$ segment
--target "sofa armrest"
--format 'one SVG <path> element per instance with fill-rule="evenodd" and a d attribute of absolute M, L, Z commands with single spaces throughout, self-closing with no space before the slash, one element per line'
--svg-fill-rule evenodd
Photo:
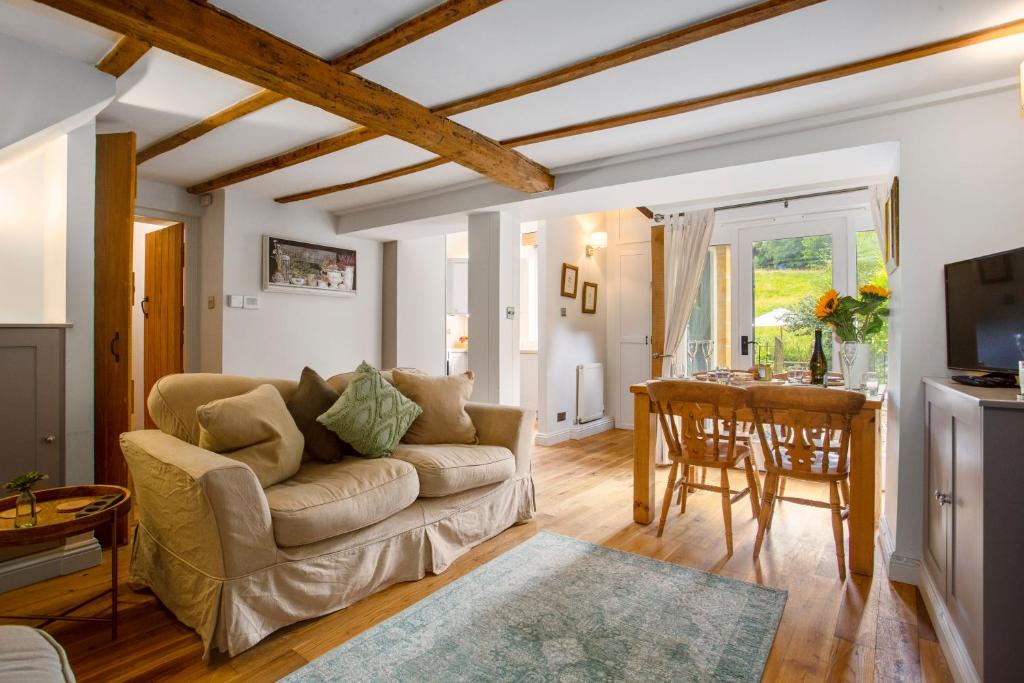
<path fill-rule="evenodd" d="M 200 448 L 157 430 L 127 432 L 120 437 L 121 447 L 131 472 L 140 522 L 159 543 L 210 576 L 225 578 L 239 576 L 274 563 L 278 557 L 270 513 L 265 495 L 253 471 L 243 463 Z"/>
<path fill-rule="evenodd" d="M 465 407 L 476 429 L 479 442 L 484 445 L 493 445 L 507 447 L 515 455 L 517 475 L 529 475 L 531 468 L 531 458 L 535 427 L 536 411 L 510 406 L 480 403 L 467 403 Z"/>

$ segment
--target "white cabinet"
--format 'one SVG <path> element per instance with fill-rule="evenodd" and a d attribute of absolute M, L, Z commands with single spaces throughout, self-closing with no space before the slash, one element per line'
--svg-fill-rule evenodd
<path fill-rule="evenodd" d="M 447 260 L 446 299 L 446 310 L 448 314 L 468 314 L 468 259 L 451 258 Z"/>
<path fill-rule="evenodd" d="M 448 375 L 456 375 L 464 373 L 468 370 L 468 362 L 467 351 L 463 350 L 448 350 Z"/>

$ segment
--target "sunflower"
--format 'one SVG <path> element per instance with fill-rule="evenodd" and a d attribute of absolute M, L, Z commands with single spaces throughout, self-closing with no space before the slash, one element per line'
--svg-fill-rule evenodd
<path fill-rule="evenodd" d="M 860 287 L 859 291 L 861 295 L 873 296 L 884 299 L 890 298 L 891 290 L 881 286 L 869 283 Z"/>
<path fill-rule="evenodd" d="M 834 289 L 830 289 L 819 298 L 815 308 L 814 313 L 817 318 L 823 320 L 836 311 L 839 305 L 839 293 Z"/>

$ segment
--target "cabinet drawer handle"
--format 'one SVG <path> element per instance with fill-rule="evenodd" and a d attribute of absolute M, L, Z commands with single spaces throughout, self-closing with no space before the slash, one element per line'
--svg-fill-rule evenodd
<path fill-rule="evenodd" d="M 953 503 L 952 498 L 949 494 L 944 493 L 939 490 L 934 490 L 934 496 L 936 500 L 940 506 Z"/>

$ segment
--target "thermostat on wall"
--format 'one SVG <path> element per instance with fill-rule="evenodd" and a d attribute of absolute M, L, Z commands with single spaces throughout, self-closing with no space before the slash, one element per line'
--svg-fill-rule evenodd
<path fill-rule="evenodd" d="M 243 308 L 248 309 L 260 309 L 260 300 L 258 296 L 244 296 L 244 301 Z"/>

